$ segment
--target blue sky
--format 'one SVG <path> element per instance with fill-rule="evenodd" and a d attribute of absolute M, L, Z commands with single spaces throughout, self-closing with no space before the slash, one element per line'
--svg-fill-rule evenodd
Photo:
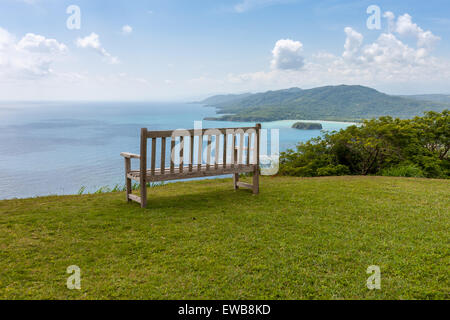
<path fill-rule="evenodd" d="M 0 0 L 0 100 L 40 100 L 178 100 L 199 98 L 217 93 L 273 90 L 297 86 L 304 88 L 345 83 L 367 85 L 388 93 L 408 94 L 421 93 L 450 93 L 450 1 L 374 1 L 244 0 L 210 1 L 202 0 L 181 1 L 105 0 Z M 71 30 L 65 25 L 69 16 L 65 10 L 71 5 L 79 6 L 81 12 L 80 29 Z M 370 15 L 366 11 L 371 4 L 380 8 L 381 22 L 380 29 L 368 29 L 366 22 Z"/>

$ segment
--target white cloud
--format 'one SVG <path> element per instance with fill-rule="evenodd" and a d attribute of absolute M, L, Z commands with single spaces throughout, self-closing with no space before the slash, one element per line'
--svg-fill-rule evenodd
<path fill-rule="evenodd" d="M 425 47 L 429 48 L 433 46 L 436 42 L 440 40 L 440 38 L 436 36 L 430 31 L 425 31 L 416 24 L 412 22 L 412 17 L 408 14 L 404 14 L 398 18 L 395 32 L 402 36 L 411 36 L 417 38 L 417 47 Z"/>
<path fill-rule="evenodd" d="M 2 50 L 9 46 L 13 45 L 15 41 L 15 39 L 13 35 L 11 34 L 6 30 L 2 28 L 0 28 L 0 50 Z"/>
<path fill-rule="evenodd" d="M 84 38 L 78 38 L 76 43 L 78 47 L 84 48 L 88 48 L 89 47 L 97 50 L 101 48 L 101 46 L 98 35 L 94 33 L 92 33 L 92 34 Z"/>
<path fill-rule="evenodd" d="M 427 62 L 422 59 L 427 56 L 427 51 L 423 49 L 415 49 L 411 48 L 398 39 L 392 34 L 383 33 L 375 42 L 365 47 L 359 59 L 363 62 L 369 64 L 382 66 L 395 65 L 399 68 L 414 65 L 416 65 Z"/>
<path fill-rule="evenodd" d="M 84 48 L 89 48 L 93 49 L 103 56 L 108 62 L 112 64 L 116 64 L 120 62 L 118 58 L 113 56 L 108 52 L 103 47 L 100 42 L 99 36 L 95 33 L 91 33 L 90 35 L 85 37 L 86 38 L 78 38 L 76 42 L 77 47 Z"/>
<path fill-rule="evenodd" d="M 272 69 L 290 70 L 294 70 L 303 68 L 304 63 L 304 59 L 302 55 L 303 48 L 303 44 L 301 42 L 288 39 L 282 39 L 277 41 L 274 48 L 272 52 L 273 58 L 271 63 Z"/>
<path fill-rule="evenodd" d="M 349 60 L 353 60 L 360 50 L 364 38 L 363 35 L 357 32 L 350 27 L 346 27 L 345 30 L 346 35 L 347 35 L 344 47 L 345 49 L 344 53 L 343 54 L 343 58 Z"/>
<path fill-rule="evenodd" d="M 395 23 L 395 15 L 391 12 L 386 12 L 384 15 L 388 20 L 391 27 L 389 29 L 395 32 L 382 33 L 376 41 L 363 47 L 362 45 L 364 38 L 361 34 L 349 27 L 344 28 L 347 36 L 344 48 L 343 58 L 351 62 L 355 62 L 365 64 L 365 67 L 394 68 L 394 71 L 410 67 L 415 67 L 429 63 L 430 61 L 426 59 L 430 54 L 435 43 L 439 41 L 439 37 L 432 34 L 431 31 L 425 31 L 416 24 L 412 23 L 412 19 L 410 15 L 406 14 L 399 16 Z M 401 41 L 398 37 L 407 37 L 412 36 L 417 39 L 417 47 L 413 48 Z"/>
<path fill-rule="evenodd" d="M 394 31 L 395 29 L 395 14 L 393 12 L 389 11 L 388 11 L 383 14 L 383 17 L 387 19 L 388 23 L 388 32 L 390 33 Z"/>
<path fill-rule="evenodd" d="M 18 42 L 17 47 L 20 50 L 26 50 L 36 52 L 49 53 L 53 53 L 64 52 L 68 49 L 64 44 L 60 43 L 54 39 L 48 39 L 40 35 L 36 35 L 32 33 L 28 33 Z"/>
<path fill-rule="evenodd" d="M 21 79 L 26 78 L 33 78 L 46 76 L 53 73 L 51 66 L 58 58 L 68 52 L 67 46 L 54 39 L 48 39 L 43 36 L 30 33 L 26 34 L 21 40 L 17 41 L 15 37 L 6 30 L 0 27 L 0 77 L 17 78 Z"/>
<path fill-rule="evenodd" d="M 122 28 L 122 34 L 127 35 L 132 33 L 133 32 L 133 28 L 132 27 L 128 25 L 124 25 Z"/>
<path fill-rule="evenodd" d="M 338 56 L 322 51 L 303 60 L 301 56 L 302 46 L 300 42 L 291 40 L 282 40 L 275 45 L 271 64 L 272 70 L 241 74 L 229 74 L 226 81 L 240 90 L 261 90 L 283 88 L 295 86 L 306 87 L 341 84 L 358 84 L 381 88 L 388 92 L 401 91 L 407 88 L 421 92 L 426 88 L 435 92 L 441 90 L 449 91 L 450 75 L 450 61 L 432 56 L 433 44 L 440 39 L 430 31 L 425 31 L 414 23 L 409 15 L 405 14 L 396 20 L 394 13 L 386 13 L 385 17 L 391 20 L 391 32 L 383 33 L 372 43 L 364 44 L 364 36 L 350 27 L 345 28 L 346 37 L 342 55 Z M 413 36 L 417 41 L 416 46 L 410 46 L 401 38 Z"/>

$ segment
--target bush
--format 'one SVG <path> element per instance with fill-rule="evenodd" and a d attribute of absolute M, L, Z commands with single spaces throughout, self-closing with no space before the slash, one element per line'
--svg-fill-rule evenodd
<path fill-rule="evenodd" d="M 298 144 L 295 150 L 289 150 L 281 154 L 280 161 L 280 174 L 287 175 L 308 177 L 338 175 L 368 175 L 379 174 L 391 176 L 439 178 L 450 178 L 450 115 L 447 109 L 441 113 L 429 112 L 422 117 L 404 120 L 385 117 L 365 121 L 359 126 L 354 125 L 338 132 L 327 133 L 322 137 L 312 139 L 305 143 Z"/>
<path fill-rule="evenodd" d="M 329 165 L 329 166 L 317 169 L 317 175 L 320 176 L 341 176 L 348 175 L 350 174 L 350 170 L 347 166 L 343 165 Z"/>
<path fill-rule="evenodd" d="M 413 177 L 420 178 L 425 177 L 424 173 L 423 172 L 420 168 L 415 165 L 410 164 L 408 165 L 401 165 L 393 167 L 388 168 L 381 171 L 381 175 L 383 176 L 398 177 Z"/>

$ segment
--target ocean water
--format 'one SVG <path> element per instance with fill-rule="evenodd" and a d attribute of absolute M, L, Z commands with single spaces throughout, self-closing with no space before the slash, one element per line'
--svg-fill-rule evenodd
<path fill-rule="evenodd" d="M 76 194 L 83 185 L 88 193 L 103 187 L 124 184 L 124 164 L 119 152 L 139 153 L 139 144 L 140 128 L 146 127 L 150 130 L 168 130 L 180 128 L 192 129 L 195 121 L 216 115 L 215 109 L 195 104 L 171 103 L 101 102 L 44 102 L 10 103 L 2 102 L 0 106 L 0 199 L 21 198 L 50 195 Z M 263 123 L 263 129 L 279 129 L 280 151 L 292 148 L 300 141 L 306 141 L 323 133 L 319 131 L 303 131 L 290 128 L 296 120 Z M 254 123 L 203 121 L 203 128 L 253 126 Z M 348 123 L 320 121 L 326 131 L 338 130 L 351 125 Z"/>

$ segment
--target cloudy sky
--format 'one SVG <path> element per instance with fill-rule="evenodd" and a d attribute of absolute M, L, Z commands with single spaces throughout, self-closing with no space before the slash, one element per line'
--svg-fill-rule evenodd
<path fill-rule="evenodd" d="M 326 85 L 345 84 L 367 85 L 391 94 L 450 93 L 450 2 L 446 0 L 410 1 L 350 0 L 158 0 L 113 0 L 0 0 L 0 100 L 176 100 L 195 99 L 218 93 L 230 93 L 253 92 L 293 87 L 309 88 Z"/>

